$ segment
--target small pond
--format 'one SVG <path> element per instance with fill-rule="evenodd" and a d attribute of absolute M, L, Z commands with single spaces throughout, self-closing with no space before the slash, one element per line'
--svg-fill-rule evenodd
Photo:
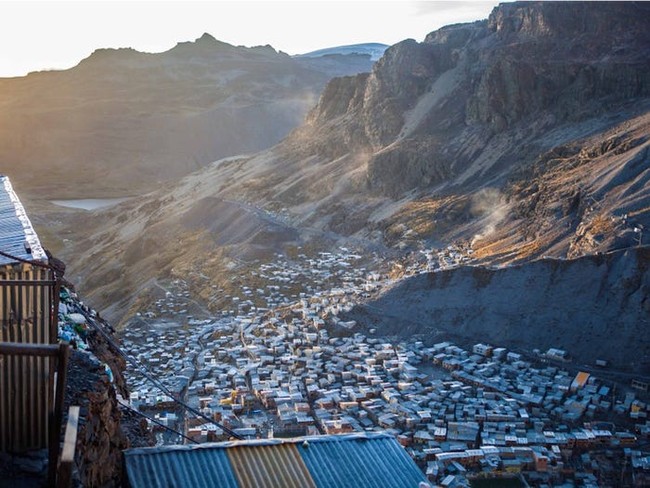
<path fill-rule="evenodd" d="M 52 200 L 51 203 L 60 206 L 85 210 L 88 211 L 103 209 L 116 205 L 129 199 L 129 197 L 123 197 L 121 198 L 99 199 L 83 199 L 61 200 Z"/>

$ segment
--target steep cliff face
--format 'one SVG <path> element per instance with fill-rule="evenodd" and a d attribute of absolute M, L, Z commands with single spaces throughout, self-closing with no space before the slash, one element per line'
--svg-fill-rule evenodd
<path fill-rule="evenodd" d="M 578 2 L 565 6 L 557 2 L 544 2 L 540 4 L 530 3 L 503 4 L 488 19 L 487 29 L 490 33 L 486 40 L 489 47 L 477 57 L 484 68 L 469 103 L 468 119 L 488 123 L 496 130 L 507 127 L 529 115 L 543 111 L 550 112 L 560 120 L 579 120 L 607 109 L 609 104 L 622 100 L 649 96 L 647 58 L 643 54 L 650 46 L 646 28 L 650 12 L 645 5 L 627 3 L 623 4 Z"/>
<path fill-rule="evenodd" d="M 650 38 L 647 28 L 650 10 L 645 4 L 613 3 L 516 2 L 499 6 L 487 21 L 446 27 L 429 35 L 421 44 L 410 39 L 389 48 L 368 77 L 359 77 L 346 83 L 348 90 L 326 90 L 311 117 L 311 139 L 330 137 L 339 152 L 358 150 L 360 144 L 372 154 L 367 162 L 367 183 L 371 189 L 394 197 L 413 189 L 423 189 L 442 184 L 481 184 L 477 179 L 500 178 L 511 168 L 499 168 L 498 164 L 514 156 L 514 147 L 518 157 L 532 155 L 550 142 L 542 140 L 544 133 L 564 123 L 575 123 L 602 115 L 626 101 L 648 97 L 650 93 L 650 70 L 647 60 Z M 521 144 L 496 149 L 490 145 L 494 137 L 522 138 Z M 336 122 L 325 107 L 347 107 Z M 477 159 L 482 160 L 481 172 L 473 167 Z"/>

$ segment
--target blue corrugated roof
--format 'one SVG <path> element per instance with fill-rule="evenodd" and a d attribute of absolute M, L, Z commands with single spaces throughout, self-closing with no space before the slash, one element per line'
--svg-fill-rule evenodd
<path fill-rule="evenodd" d="M 179 487 L 229 487 L 242 488 L 252 483 L 262 486 L 273 486 L 266 483 L 259 485 L 256 481 L 259 473 L 263 474 L 265 480 L 284 480 L 303 477 L 309 474 L 316 487 L 374 487 L 416 488 L 426 478 L 414 462 L 392 436 L 382 433 L 355 434 L 315 436 L 285 440 L 278 439 L 230 442 L 195 445 L 132 449 L 124 451 L 128 480 L 131 488 Z"/>
<path fill-rule="evenodd" d="M 7 253 L 22 259 L 47 261 L 46 255 L 27 215 L 20 201 L 14 191 L 8 177 L 0 175 L 0 251 Z M 0 256 L 0 264 L 6 264 L 14 261 L 4 256 Z"/>
<path fill-rule="evenodd" d="M 424 475 L 395 438 L 386 434 L 352 434 L 343 436 L 331 436 L 313 437 L 305 443 L 299 443 L 297 447 L 315 482 L 318 487 L 345 487 L 366 488 L 417 487 L 421 481 L 426 481 Z"/>
<path fill-rule="evenodd" d="M 209 444 L 186 446 L 170 446 L 158 448 L 152 448 L 132 449 L 125 451 L 126 469 L 129 482 L 131 487 L 154 488 L 159 487 L 171 488 L 212 487 L 235 488 L 239 487 L 225 449 L 211 449 Z"/>

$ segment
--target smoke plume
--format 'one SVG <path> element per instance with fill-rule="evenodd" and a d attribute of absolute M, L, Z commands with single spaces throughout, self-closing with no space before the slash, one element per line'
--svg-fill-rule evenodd
<path fill-rule="evenodd" d="M 495 188 L 486 188 L 473 195 L 471 201 L 470 212 L 473 217 L 480 220 L 481 230 L 474 235 L 471 243 L 473 246 L 476 241 L 486 238 L 494 233 L 498 226 L 508 214 L 509 208 L 505 198 L 499 190 Z"/>

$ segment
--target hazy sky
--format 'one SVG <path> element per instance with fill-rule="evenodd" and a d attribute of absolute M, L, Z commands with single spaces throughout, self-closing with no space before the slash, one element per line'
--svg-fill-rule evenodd
<path fill-rule="evenodd" d="M 284 1 L 267 0 L 211 1 L 104 1 L 94 0 L 72 1 L 47 0 L 39 1 L 30 0 L 14 1 L 0 0 L 0 77 L 21 76 L 30 71 L 70 68 L 99 48 L 132 47 L 140 51 L 159 52 L 172 48 L 177 42 L 194 40 L 207 31 L 218 39 L 236 45 L 252 46 L 267 44 L 290 54 L 298 54 L 326 47 L 366 42 L 392 44 L 409 37 L 421 41 L 427 33 L 447 24 L 484 19 L 498 2 L 490 1 L 329 1 L 306 0 Z"/>

